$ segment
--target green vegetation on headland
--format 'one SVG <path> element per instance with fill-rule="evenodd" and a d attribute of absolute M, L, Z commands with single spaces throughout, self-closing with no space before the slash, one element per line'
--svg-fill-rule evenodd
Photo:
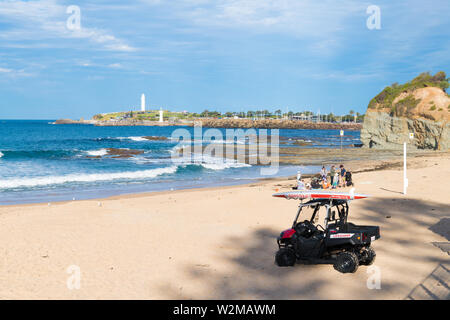
<path fill-rule="evenodd" d="M 274 120 L 278 119 L 287 120 L 301 120 L 315 122 L 327 122 L 331 123 L 350 122 L 356 122 L 360 123 L 364 120 L 364 115 L 352 110 L 347 114 L 339 116 L 332 113 L 318 115 L 310 111 L 295 112 L 291 111 L 284 113 L 280 110 L 273 112 L 267 110 L 263 110 L 242 112 L 222 112 L 205 110 L 200 113 L 193 113 L 185 111 L 181 112 L 176 112 L 165 110 L 163 112 L 164 121 L 169 121 L 173 122 L 182 121 L 192 121 L 204 119 L 235 119 L 258 120 Z M 93 120 L 100 121 L 121 121 L 125 120 L 148 121 L 159 121 L 159 110 L 150 110 L 148 111 L 132 111 L 98 114 L 93 117 Z"/>
<path fill-rule="evenodd" d="M 159 110 L 150 110 L 145 112 L 141 111 L 130 111 L 110 113 L 100 114 L 94 115 L 93 120 L 101 121 L 120 120 L 128 119 L 129 120 L 136 120 L 159 121 Z M 164 120 L 173 119 L 189 119 L 188 114 L 181 112 L 172 112 L 165 110 L 164 113 Z"/>
<path fill-rule="evenodd" d="M 404 84 L 395 83 L 390 86 L 388 86 L 381 92 L 371 100 L 368 106 L 369 109 L 389 109 L 391 114 L 391 115 L 400 116 L 407 115 L 420 103 L 420 99 L 415 99 L 411 93 L 417 89 L 429 87 L 436 87 L 441 89 L 445 92 L 448 87 L 450 86 L 449 81 L 444 71 L 439 71 L 434 76 L 427 72 L 422 73 L 411 81 Z M 407 94 L 405 97 L 398 101 L 394 100 L 402 94 L 402 93 Z"/>

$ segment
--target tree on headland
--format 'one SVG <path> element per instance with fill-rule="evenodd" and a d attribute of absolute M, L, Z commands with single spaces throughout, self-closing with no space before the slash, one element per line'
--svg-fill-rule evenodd
<path fill-rule="evenodd" d="M 329 122 L 335 122 L 335 117 L 333 113 L 329 113 L 327 116 L 328 123 Z"/>
<path fill-rule="evenodd" d="M 279 109 L 275 111 L 275 113 L 280 119 L 282 111 Z"/>

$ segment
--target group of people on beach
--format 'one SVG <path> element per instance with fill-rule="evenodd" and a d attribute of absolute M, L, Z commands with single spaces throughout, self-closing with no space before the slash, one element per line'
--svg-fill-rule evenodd
<path fill-rule="evenodd" d="M 312 179 L 310 183 L 306 183 L 301 177 L 301 173 L 302 172 L 298 171 L 297 176 L 297 186 L 295 189 L 301 190 L 302 189 L 334 189 L 342 187 L 349 186 L 353 185 L 351 172 L 345 169 L 344 165 L 342 163 L 337 169 L 335 165 L 332 165 L 328 173 L 326 166 L 323 166 L 320 172 L 320 179 Z M 330 179 L 327 178 L 330 177 Z"/>
<path fill-rule="evenodd" d="M 335 189 L 339 187 L 343 187 L 348 186 L 353 184 L 351 180 L 351 173 L 345 169 L 344 165 L 342 163 L 337 169 L 335 165 L 331 166 L 329 174 L 326 168 L 327 167 L 323 166 L 320 172 L 321 177 L 322 181 L 322 189 L 326 189 L 330 188 Z M 331 178 L 328 181 L 328 175 Z"/>

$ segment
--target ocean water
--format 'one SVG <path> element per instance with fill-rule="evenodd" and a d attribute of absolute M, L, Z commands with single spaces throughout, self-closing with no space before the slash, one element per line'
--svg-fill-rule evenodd
<path fill-rule="evenodd" d="M 147 127 L 143 126 L 127 127 L 97 127 L 89 125 L 54 125 L 52 120 L 0 120 L 0 204 L 8 204 L 42 202 L 95 198 L 130 193 L 227 185 L 246 183 L 261 178 L 292 175 L 300 169 L 305 173 L 318 172 L 318 167 L 281 166 L 273 176 L 261 175 L 261 166 L 241 164 L 235 161 L 205 156 L 193 160 L 185 159 L 172 160 L 173 151 L 188 143 L 196 143 L 196 140 L 181 143 L 170 138 L 174 129 L 185 129 L 193 135 L 193 127 Z M 339 130 L 279 130 L 281 147 L 290 146 L 294 140 L 302 140 L 311 143 L 308 147 L 331 147 L 340 145 Z M 107 153 L 107 148 L 137 150 L 144 153 L 127 158 L 115 158 Z M 359 132 L 345 132 L 343 143 L 347 145 L 359 142 Z M 146 140 L 144 136 L 167 137 L 167 140 Z M 224 141 L 224 143 L 242 143 L 237 141 Z M 224 129 L 217 129 L 223 133 L 226 140 Z"/>

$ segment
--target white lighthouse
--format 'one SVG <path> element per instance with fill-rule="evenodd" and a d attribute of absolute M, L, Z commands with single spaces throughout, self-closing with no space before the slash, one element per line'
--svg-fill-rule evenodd
<path fill-rule="evenodd" d="M 160 123 L 164 122 L 163 117 L 163 111 L 161 106 L 159 113 L 159 121 Z"/>
<path fill-rule="evenodd" d="M 145 94 L 142 94 L 141 97 L 141 111 L 144 112 L 146 111 L 146 105 Z"/>

